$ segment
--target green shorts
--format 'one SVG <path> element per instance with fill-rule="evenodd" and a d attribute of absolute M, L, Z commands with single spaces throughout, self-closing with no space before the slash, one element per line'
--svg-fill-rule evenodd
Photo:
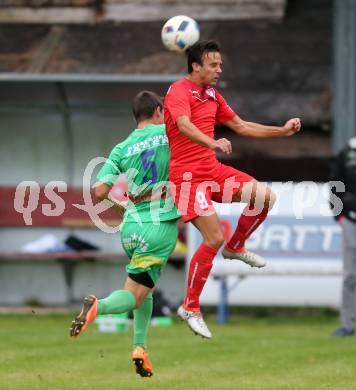
<path fill-rule="evenodd" d="M 124 249 L 131 261 L 126 267 L 127 273 L 138 273 L 147 272 L 155 285 L 167 261 L 175 248 L 178 234 L 177 220 L 163 221 L 159 225 L 155 225 L 150 222 L 139 224 L 129 222 L 124 224 L 121 229 L 121 242 Z"/>

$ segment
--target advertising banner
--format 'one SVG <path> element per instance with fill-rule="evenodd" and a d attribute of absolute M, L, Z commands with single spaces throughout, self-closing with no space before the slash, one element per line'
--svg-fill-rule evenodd
<path fill-rule="evenodd" d="M 219 253 L 215 259 L 212 275 L 232 275 L 227 278 L 228 298 L 229 304 L 255 305 L 283 305 L 338 306 L 340 302 L 342 262 L 342 241 L 341 228 L 331 214 L 329 202 L 329 184 L 318 184 L 311 182 L 301 183 L 274 183 L 270 185 L 278 198 L 277 202 L 267 219 L 249 239 L 246 247 L 266 258 L 267 266 L 261 269 L 254 269 L 237 260 L 224 260 Z M 244 205 L 238 204 L 215 204 L 227 240 L 233 232 Z M 220 294 L 219 280 L 210 277 L 204 289 L 201 300 L 202 304 L 219 304 Z M 189 252 L 188 261 L 202 241 L 200 233 L 189 223 Z M 333 199 L 335 208 L 340 206 L 339 199 Z"/>

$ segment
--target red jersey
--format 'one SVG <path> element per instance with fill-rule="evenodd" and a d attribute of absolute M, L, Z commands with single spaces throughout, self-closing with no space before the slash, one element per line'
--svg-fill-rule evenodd
<path fill-rule="evenodd" d="M 215 151 L 191 141 L 188 137 L 181 133 L 176 124 L 176 119 L 180 116 L 188 116 L 193 124 L 202 132 L 214 139 L 214 125 L 217 123 L 223 123 L 231 119 L 236 115 L 217 90 L 212 87 L 202 87 L 195 83 L 185 78 L 177 81 L 171 85 L 164 100 L 164 106 L 166 130 L 171 150 L 170 168 L 178 166 L 186 166 L 189 164 L 195 164 L 201 160 L 206 159 L 211 159 L 216 160 Z"/>

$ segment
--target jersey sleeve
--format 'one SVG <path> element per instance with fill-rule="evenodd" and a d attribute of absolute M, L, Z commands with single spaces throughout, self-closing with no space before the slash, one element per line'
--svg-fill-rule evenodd
<path fill-rule="evenodd" d="M 188 91 L 182 86 L 176 85 L 172 85 L 168 91 L 165 97 L 164 102 L 164 108 L 169 112 L 174 123 L 179 116 L 186 116 L 191 117 L 191 111 L 189 98 Z"/>
<path fill-rule="evenodd" d="M 216 122 L 222 124 L 233 118 L 236 114 L 232 109 L 226 102 L 224 98 L 218 93 L 217 92 L 218 109 L 216 115 Z"/>
<path fill-rule="evenodd" d="M 118 177 L 121 172 L 120 169 L 120 165 L 119 152 L 117 148 L 114 148 L 110 154 L 108 158 L 100 170 L 97 175 L 97 180 L 110 186 L 113 186 L 114 183 Z"/>

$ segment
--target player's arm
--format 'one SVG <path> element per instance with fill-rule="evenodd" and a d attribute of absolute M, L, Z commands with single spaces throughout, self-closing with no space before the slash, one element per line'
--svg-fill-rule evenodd
<path fill-rule="evenodd" d="M 97 198 L 101 201 L 110 201 L 110 204 L 119 215 L 121 218 L 125 212 L 125 208 L 117 202 L 115 198 L 111 197 L 110 192 L 120 172 L 119 165 L 120 167 L 120 153 L 116 146 L 111 152 L 107 160 L 98 173 L 97 178 L 97 182 L 95 185 L 95 194 Z"/>
<path fill-rule="evenodd" d="M 219 149 L 225 153 L 230 154 L 232 150 L 231 143 L 228 139 L 223 138 L 216 140 L 210 137 L 199 130 L 190 120 L 188 116 L 183 115 L 176 118 L 176 123 L 178 128 L 180 132 L 181 132 L 192 141 L 198 144 L 213 150 Z"/>
<path fill-rule="evenodd" d="M 224 138 L 217 140 L 211 138 L 202 132 L 191 122 L 190 117 L 191 111 L 189 99 L 187 92 L 184 88 L 173 86 L 168 91 L 165 100 L 165 110 L 167 109 L 170 113 L 180 132 L 190 139 L 192 141 L 207 148 L 215 150 L 215 149 L 219 149 L 225 153 L 230 154 L 231 152 L 231 142 Z"/>
<path fill-rule="evenodd" d="M 112 206 L 117 213 L 122 217 L 125 211 L 125 208 L 121 205 L 112 197 L 111 197 L 110 193 L 112 186 L 105 183 L 98 181 L 100 182 L 96 183 L 95 190 L 95 197 L 101 201 L 110 200 L 113 204 Z"/>
<path fill-rule="evenodd" d="M 99 181 L 96 185 L 95 188 L 95 192 L 96 198 L 102 201 L 106 199 L 109 199 L 109 194 L 112 187 L 112 186 L 105 183 Z"/>
<path fill-rule="evenodd" d="M 282 126 L 274 126 L 262 125 L 257 123 L 244 121 L 237 114 L 233 118 L 223 123 L 230 128 L 236 133 L 242 136 L 248 137 L 261 138 L 270 138 L 290 136 L 293 135 L 299 131 L 301 127 L 301 122 L 299 118 L 294 118 L 289 120 Z"/>

